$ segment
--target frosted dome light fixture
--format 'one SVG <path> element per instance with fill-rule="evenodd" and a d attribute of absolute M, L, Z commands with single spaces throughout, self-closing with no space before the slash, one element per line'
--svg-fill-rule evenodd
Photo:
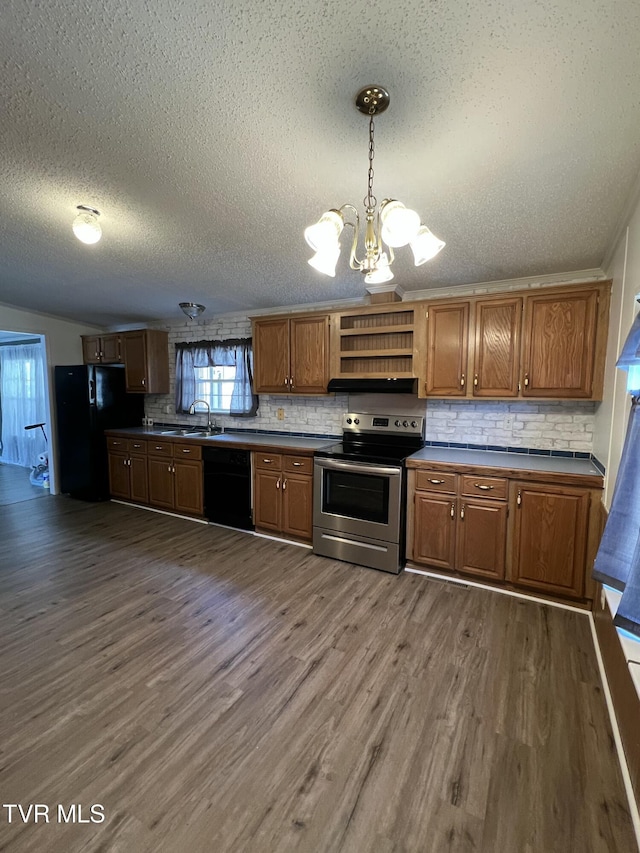
<path fill-rule="evenodd" d="M 394 260 L 394 248 L 411 245 L 417 267 L 433 257 L 446 245 L 426 227 L 422 225 L 418 213 L 405 207 L 403 203 L 395 199 L 385 199 L 379 205 L 373 193 L 374 131 L 374 117 L 385 111 L 389 104 L 389 93 L 383 87 L 372 85 L 364 88 L 357 94 L 355 103 L 358 110 L 369 118 L 369 166 L 367 176 L 367 194 L 363 201 L 365 209 L 363 243 L 364 254 L 357 255 L 360 232 L 360 216 L 355 206 L 348 203 L 337 209 L 333 208 L 325 212 L 317 222 L 305 229 L 304 235 L 307 243 L 316 254 L 308 261 L 315 269 L 329 276 L 335 276 L 336 265 L 341 249 L 339 239 L 345 226 L 354 229 L 349 259 L 350 267 L 363 273 L 367 284 L 381 284 L 394 278 L 390 267 Z"/>
<path fill-rule="evenodd" d="M 180 302 L 179 306 L 186 316 L 193 320 L 195 320 L 201 314 L 205 311 L 205 306 L 196 303 L 188 302 Z"/>
<path fill-rule="evenodd" d="M 79 212 L 72 224 L 72 230 L 76 237 L 82 242 L 86 244 L 92 244 L 96 243 L 101 239 L 102 231 L 98 218 L 100 214 L 98 210 L 85 205 L 78 205 L 77 208 Z"/>

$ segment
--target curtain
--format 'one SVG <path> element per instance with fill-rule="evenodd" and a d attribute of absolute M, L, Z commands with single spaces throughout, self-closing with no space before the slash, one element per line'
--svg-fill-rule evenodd
<path fill-rule="evenodd" d="M 41 429 L 25 431 L 24 427 L 31 424 L 47 422 L 47 414 L 45 392 L 45 367 L 42 344 L 38 343 L 0 346 L 0 403 L 2 410 L 0 442 L 0 461 L 28 467 L 38 464 L 38 456 L 46 452 L 46 442 Z"/>
<path fill-rule="evenodd" d="M 231 401 L 230 415 L 237 417 L 251 417 L 256 415 L 259 403 L 258 396 L 253 393 L 252 338 L 246 339 L 232 339 L 217 341 L 202 341 L 176 344 L 176 413 L 187 413 L 191 404 L 195 400 L 196 384 L 194 368 L 217 366 L 235 366 L 235 378 Z"/>
<path fill-rule="evenodd" d="M 593 578 L 622 592 L 622 596 L 613 623 L 640 637 L 640 397 L 633 396 L 627 429 L 609 514 L 594 565 Z M 616 365 L 619 369 L 628 370 L 630 376 L 640 362 L 640 314 L 637 314 Z M 635 386 L 633 380 L 627 384 L 628 389 Z"/>

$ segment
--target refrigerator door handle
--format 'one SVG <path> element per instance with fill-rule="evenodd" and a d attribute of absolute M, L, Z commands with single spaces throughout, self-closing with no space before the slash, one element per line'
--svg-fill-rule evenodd
<path fill-rule="evenodd" d="M 95 404 L 96 400 L 96 387 L 95 380 L 89 380 L 89 404 Z"/>

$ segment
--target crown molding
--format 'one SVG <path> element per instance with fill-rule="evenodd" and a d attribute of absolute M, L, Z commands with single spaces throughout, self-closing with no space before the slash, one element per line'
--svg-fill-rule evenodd
<path fill-rule="evenodd" d="M 606 280 L 607 276 L 601 268 L 592 269 L 503 280 L 479 282 L 406 292 L 403 301 L 433 300 L 435 298 L 445 298 L 453 296 L 462 296 L 495 293 L 517 290 L 535 289 L 549 286 L 577 284 L 595 281 Z"/>

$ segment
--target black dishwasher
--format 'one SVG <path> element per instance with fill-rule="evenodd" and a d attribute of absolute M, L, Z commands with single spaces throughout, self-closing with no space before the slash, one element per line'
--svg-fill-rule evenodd
<path fill-rule="evenodd" d="M 251 508 L 251 460 L 249 451 L 226 448 L 204 447 L 202 452 L 204 476 L 204 515 L 211 522 L 247 530 L 254 530 Z"/>

